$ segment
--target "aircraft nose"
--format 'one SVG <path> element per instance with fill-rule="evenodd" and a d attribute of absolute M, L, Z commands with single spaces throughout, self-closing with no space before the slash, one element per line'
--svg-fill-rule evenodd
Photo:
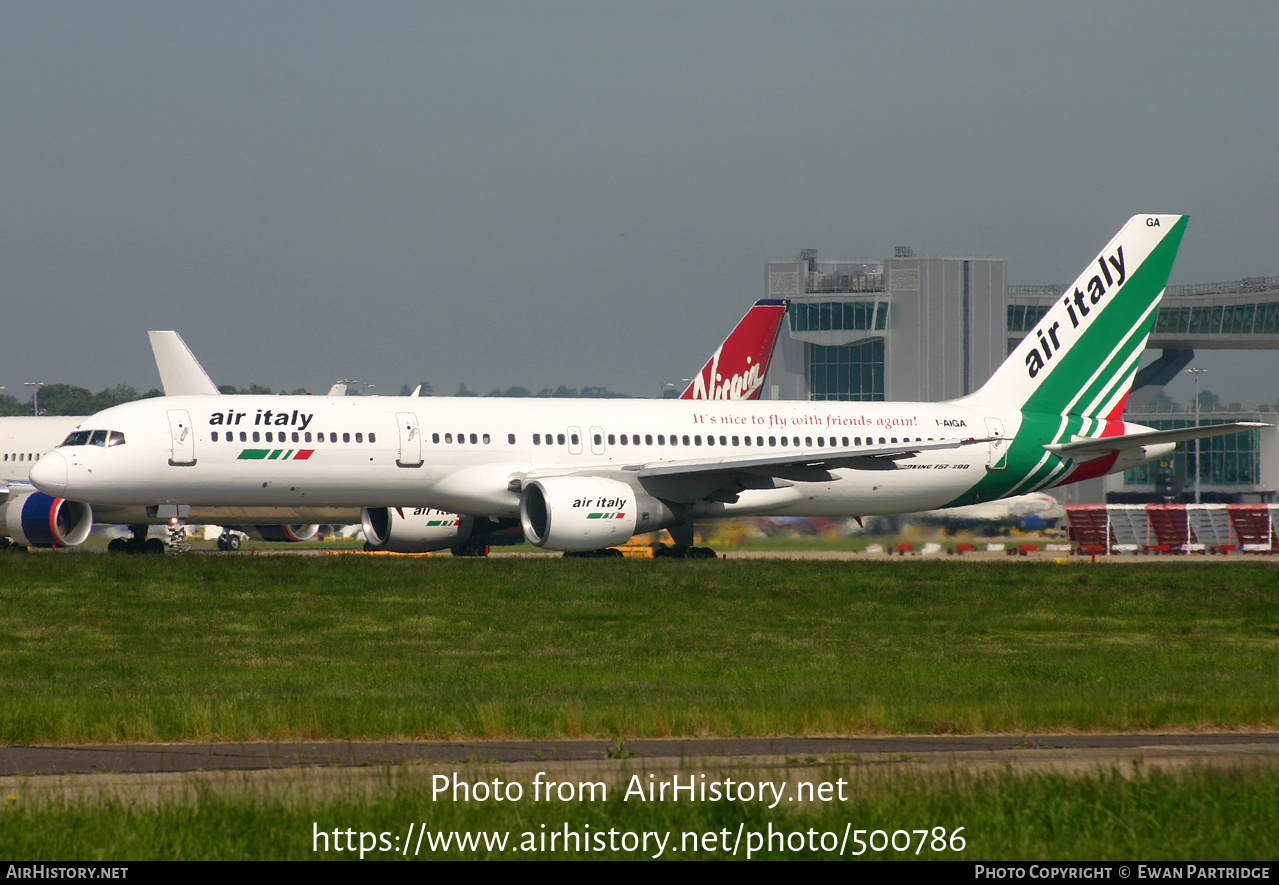
<path fill-rule="evenodd" d="M 68 461 L 62 453 L 55 451 L 46 454 L 36 463 L 32 467 L 29 474 L 31 482 L 42 492 L 52 495 L 59 495 L 66 488 L 68 479 Z"/>

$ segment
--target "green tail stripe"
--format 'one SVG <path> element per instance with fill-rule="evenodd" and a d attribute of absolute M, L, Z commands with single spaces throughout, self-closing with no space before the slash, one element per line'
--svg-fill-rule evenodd
<path fill-rule="evenodd" d="M 241 451 L 236 460 L 262 460 L 267 458 L 270 450 L 254 449 L 247 449 Z"/>
<path fill-rule="evenodd" d="M 1094 413 L 1081 410 L 1079 403 L 1105 402 L 1104 391 L 1115 384 L 1115 376 L 1124 374 L 1123 367 L 1134 354 L 1143 350 L 1158 311 L 1150 309 L 1165 288 L 1188 219 L 1184 216 L 1158 244 L 1113 297 L 1115 301 L 1107 305 L 1105 310 L 1066 354 L 1062 355 L 1049 376 L 1037 387 L 1023 407 L 1023 411 L 1056 414 L 1070 413 L 1090 417 L 1101 417 Z M 1094 376 L 1098 356 L 1111 355 L 1100 372 Z M 1093 381 L 1081 392 L 1081 378 Z"/>
<path fill-rule="evenodd" d="M 1102 419 L 1105 404 L 1112 399 L 1116 389 L 1126 389 L 1135 373 L 1156 315 L 1158 303 L 1157 299 L 1149 304 L 1145 315 L 1138 315 L 1128 335 L 1121 337 L 1112 356 L 1102 366 L 1096 375 L 1069 406 L 1069 413 Z"/>
<path fill-rule="evenodd" d="M 991 471 L 946 506 L 959 506 L 1039 490 L 1065 478 L 1074 462 L 1046 451 L 1042 444 L 1100 434 L 1105 417 L 1129 389 L 1156 318 L 1158 306 L 1188 221 L 1184 215 L 1153 247 L 1120 287 L 1111 292 L 1103 310 L 1067 351 L 1054 353 L 1051 367 L 1023 402 L 1021 426 L 1009 447 L 1004 470 Z"/>

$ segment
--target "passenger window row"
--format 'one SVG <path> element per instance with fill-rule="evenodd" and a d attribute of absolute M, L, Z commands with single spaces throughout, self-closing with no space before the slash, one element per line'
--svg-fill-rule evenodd
<path fill-rule="evenodd" d="M 544 437 L 544 445 L 566 445 L 566 434 L 562 433 L 556 434 L 547 433 Z M 571 440 L 571 444 L 575 446 L 580 445 L 578 433 L 572 433 L 568 435 L 567 439 Z M 533 433 L 532 438 L 534 445 L 543 445 L 542 434 Z"/>
<path fill-rule="evenodd" d="M 473 445 L 477 444 L 481 444 L 487 445 L 491 443 L 491 438 L 489 434 L 485 433 L 481 435 L 474 433 L 469 433 L 469 443 Z M 456 444 L 466 444 L 468 440 L 468 434 L 464 433 L 457 433 L 456 438 Z M 450 433 L 444 433 L 442 439 L 445 444 L 454 444 L 454 434 Z M 441 441 L 441 434 L 437 433 L 432 433 L 432 442 L 438 445 Z M 514 445 L 515 438 L 513 434 L 508 436 L 508 441 Z"/>
<path fill-rule="evenodd" d="M 669 445 L 700 446 L 705 445 L 761 447 L 777 447 L 804 446 L 810 448 L 845 448 L 877 444 L 874 437 L 817 437 L 815 441 L 813 437 L 784 437 L 768 436 L 766 444 L 764 436 L 747 436 L 707 435 L 704 441 L 702 435 L 679 435 L 671 434 L 669 440 Z M 608 445 L 641 445 L 641 434 L 607 434 Z M 900 440 L 895 437 L 890 439 L 879 437 L 878 444 L 897 444 Z M 660 446 L 668 445 L 666 436 L 658 434 L 655 443 Z M 643 437 L 643 444 L 654 445 L 654 436 L 646 433 Z M 597 447 L 603 445 L 603 437 L 596 433 L 592 439 Z M 910 442 L 911 438 L 904 438 L 901 442 Z M 914 441 L 923 441 L 922 437 Z"/>
<path fill-rule="evenodd" d="M 656 434 L 610 434 L 606 435 L 608 445 L 635 446 L 643 445 L 674 446 L 714 446 L 781 447 L 801 446 L 801 437 L 707 435 L 703 441 L 703 435 Z M 365 433 L 332 432 L 290 431 L 264 431 L 238 431 L 238 442 L 297 443 L 339 443 L 364 443 Z M 94 445 L 110 447 L 125 444 L 124 434 L 118 431 L 92 430 L 77 430 L 63 442 L 64 446 Z M 820 437 L 802 437 L 802 445 L 809 448 L 849 448 L 863 445 L 863 437 Z M 433 444 L 491 444 L 490 434 L 460 433 L 432 433 L 431 440 Z M 580 445 L 578 433 L 533 433 L 532 438 L 533 445 Z M 36 460 L 38 456 L 26 453 L 5 453 L 2 457 L 4 462 Z M 898 444 L 899 438 L 865 437 L 864 445 Z M 236 431 L 224 431 L 220 437 L 227 442 L 236 442 Z M 591 439 L 597 448 L 604 444 L 604 435 L 596 433 Z M 376 433 L 371 432 L 366 435 L 368 443 L 376 443 Z M 219 431 L 211 431 L 211 441 L 220 441 Z M 508 444 L 516 445 L 516 434 L 507 435 Z"/>
<path fill-rule="evenodd" d="M 596 433 L 591 436 L 594 447 L 602 447 L 606 437 L 608 446 L 637 446 L 641 445 L 676 446 L 726 446 L 769 447 L 846 448 L 874 445 L 898 444 L 899 437 L 814 437 L 741 436 L 686 434 L 656 434 L 605 434 Z M 462 433 L 431 433 L 432 444 L 491 444 L 490 434 Z M 533 445 L 580 445 L 578 433 L 533 433 L 531 437 Z M 517 441 L 514 433 L 507 435 L 508 444 L 515 445 Z M 910 442 L 912 438 L 903 438 L 900 442 Z M 925 441 L 922 437 L 913 441 Z"/>
<path fill-rule="evenodd" d="M 266 431 L 264 441 L 259 431 L 239 431 L 239 442 L 271 442 L 282 443 L 289 442 L 322 443 L 326 442 L 326 435 L 323 431 L 314 434 L 309 431 L 304 432 Z M 354 443 L 363 443 L 365 435 L 361 432 L 353 433 L 345 432 L 340 435 L 343 443 L 350 443 L 354 437 Z M 327 437 L 328 443 L 338 443 L 340 434 L 335 432 L 328 432 Z M 225 442 L 235 442 L 235 431 L 226 431 L 223 435 Z M 371 432 L 366 435 L 369 443 L 376 443 L 376 434 Z M 219 441 L 219 431 L 211 431 L 211 439 L 214 443 Z"/>

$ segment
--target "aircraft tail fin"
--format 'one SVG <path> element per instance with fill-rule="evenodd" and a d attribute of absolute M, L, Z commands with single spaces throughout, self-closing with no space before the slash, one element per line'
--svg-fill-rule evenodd
<path fill-rule="evenodd" d="M 149 331 L 148 335 L 161 380 L 165 396 L 194 395 L 217 395 L 221 393 L 176 331 Z"/>
<path fill-rule="evenodd" d="M 766 300 L 755 303 L 695 377 L 680 398 L 685 399 L 734 399 L 753 400 L 759 397 L 777 336 L 789 303 L 785 300 Z"/>
<path fill-rule="evenodd" d="M 1054 303 L 980 390 L 965 398 L 964 402 L 1019 407 L 1024 411 L 1113 421 L 1121 416 L 1189 217 L 1181 215 L 1139 215 L 1132 217 L 1067 290 Z"/>

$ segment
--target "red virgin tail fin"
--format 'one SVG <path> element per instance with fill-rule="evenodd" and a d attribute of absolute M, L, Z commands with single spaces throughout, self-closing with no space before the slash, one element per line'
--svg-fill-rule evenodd
<path fill-rule="evenodd" d="M 758 300 L 720 346 L 682 394 L 680 399 L 736 399 L 753 400 L 759 397 L 775 341 L 789 303 L 785 300 Z"/>

